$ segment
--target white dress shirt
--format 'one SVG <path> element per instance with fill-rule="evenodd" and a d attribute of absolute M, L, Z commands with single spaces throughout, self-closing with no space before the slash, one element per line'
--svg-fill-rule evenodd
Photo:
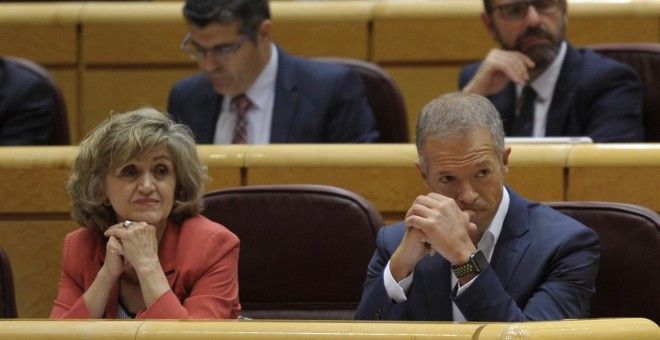
<path fill-rule="evenodd" d="M 271 124 L 272 120 L 275 94 L 275 88 L 278 65 L 278 55 L 276 46 L 271 43 L 271 57 L 264 69 L 249 88 L 245 91 L 245 95 L 249 98 L 251 104 L 247 112 L 248 123 L 247 128 L 247 144 L 266 144 L 270 143 Z M 214 139 L 214 144 L 231 144 L 237 116 L 235 109 L 232 104 L 232 98 L 225 96 L 221 105 L 219 119 L 217 120 Z"/>
<path fill-rule="evenodd" d="M 477 248 L 482 250 L 487 260 L 490 262 L 498 239 L 501 232 L 503 223 L 507 213 L 510 201 L 510 198 L 506 188 L 503 188 L 503 196 L 497 211 L 493 219 L 481 239 L 477 244 Z M 412 283 L 413 273 L 397 283 L 393 277 L 390 270 L 390 263 L 388 260 L 384 273 L 383 278 L 386 290 L 390 298 L 397 303 L 401 303 L 407 300 L 407 293 Z M 453 321 L 465 321 L 464 317 L 456 305 L 452 302 L 453 312 Z M 474 279 L 458 289 L 457 295 L 461 294 L 470 286 Z M 450 280 L 452 287 L 458 284 L 458 280 L 452 272 Z M 438 253 L 434 256 L 440 256 Z"/>

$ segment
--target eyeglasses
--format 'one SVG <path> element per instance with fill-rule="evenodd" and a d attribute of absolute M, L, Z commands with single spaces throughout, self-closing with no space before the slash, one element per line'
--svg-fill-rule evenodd
<path fill-rule="evenodd" d="M 187 34 L 180 46 L 189 57 L 194 60 L 204 60 L 209 52 L 214 60 L 227 60 L 250 39 L 251 35 L 247 34 L 242 37 L 239 41 L 234 44 L 221 45 L 206 49 L 194 43 L 190 34 Z"/>
<path fill-rule="evenodd" d="M 499 9 L 502 19 L 509 21 L 515 21 L 520 20 L 526 17 L 528 13 L 529 6 L 533 5 L 537 12 L 541 14 L 552 14 L 558 11 L 561 7 L 560 0 L 526 0 L 522 1 L 518 1 L 499 5 L 491 8 L 490 11 L 491 13 Z"/>

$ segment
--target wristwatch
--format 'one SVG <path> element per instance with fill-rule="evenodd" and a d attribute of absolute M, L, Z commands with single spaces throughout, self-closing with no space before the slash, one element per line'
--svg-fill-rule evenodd
<path fill-rule="evenodd" d="M 479 249 L 474 252 L 470 254 L 469 260 L 464 264 L 457 266 L 452 266 L 452 270 L 454 274 L 457 278 L 467 275 L 473 272 L 479 273 L 488 266 L 488 262 L 483 254 L 482 250 Z"/>

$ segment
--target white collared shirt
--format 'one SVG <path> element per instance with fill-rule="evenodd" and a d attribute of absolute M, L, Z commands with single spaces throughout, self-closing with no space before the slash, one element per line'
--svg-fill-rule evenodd
<path fill-rule="evenodd" d="M 555 59 L 545 71 L 539 77 L 529 84 L 534 89 L 537 94 L 534 106 L 534 121 L 532 137 L 544 137 L 546 130 L 548 113 L 562 65 L 564 61 L 567 49 L 567 44 L 565 40 L 561 44 L 559 52 Z M 520 100 L 524 84 L 522 85 L 516 85 L 516 90 L 517 100 Z"/>
<path fill-rule="evenodd" d="M 502 200 L 494 217 L 478 244 L 477 248 L 482 250 L 487 260 L 490 262 L 498 239 L 502 229 L 503 223 L 509 208 L 510 199 L 507 189 L 503 188 Z M 390 270 L 390 262 L 388 261 L 383 276 L 384 284 L 389 297 L 398 304 L 407 300 L 407 293 L 412 283 L 413 273 L 397 283 L 393 277 Z M 454 303 L 452 303 L 454 321 L 465 321 L 465 318 Z M 467 289 L 473 281 L 473 280 L 464 285 L 459 287 L 457 295 L 459 295 Z M 451 275 L 451 286 L 453 287 L 459 282 L 452 272 Z"/>
<path fill-rule="evenodd" d="M 247 140 L 248 144 L 266 144 L 270 143 L 271 124 L 272 120 L 275 94 L 275 88 L 278 65 L 278 55 L 276 46 L 271 43 L 271 57 L 267 64 L 251 86 L 245 91 L 245 95 L 250 99 L 251 104 L 247 112 L 248 121 L 247 130 Z M 236 122 L 236 112 L 232 105 L 232 98 L 224 96 L 219 117 L 216 124 L 214 140 L 214 144 L 232 144 L 233 133 Z"/>

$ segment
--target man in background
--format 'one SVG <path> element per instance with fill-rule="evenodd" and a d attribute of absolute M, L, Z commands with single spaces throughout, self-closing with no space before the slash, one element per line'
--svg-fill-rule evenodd
<path fill-rule="evenodd" d="M 53 123 L 56 116 L 56 106 L 55 97 L 50 86 L 47 81 L 13 61 L 0 57 L 0 146 L 12 146 L 45 145 L 49 143 Z"/>
<path fill-rule="evenodd" d="M 461 71 L 459 84 L 463 91 L 487 96 L 497 108 L 502 118 L 506 135 L 526 137 L 583 136 L 591 137 L 594 142 L 643 142 L 642 112 L 643 96 L 640 82 L 634 70 L 626 65 L 599 55 L 588 49 L 577 49 L 565 40 L 568 12 L 566 0 L 484 0 L 485 13 L 481 13 L 481 19 L 489 34 L 501 46 L 490 51 L 483 61 L 467 66 Z"/>
<path fill-rule="evenodd" d="M 379 135 L 372 113 L 367 101 L 360 76 L 347 67 L 312 61 L 289 55 L 271 41 L 272 25 L 268 0 L 187 0 L 183 11 L 190 32 L 181 44 L 185 51 L 197 61 L 202 72 L 175 84 L 169 96 L 168 112 L 177 120 L 190 126 L 199 144 L 217 144 L 318 143 L 361 143 L 377 141 Z"/>

